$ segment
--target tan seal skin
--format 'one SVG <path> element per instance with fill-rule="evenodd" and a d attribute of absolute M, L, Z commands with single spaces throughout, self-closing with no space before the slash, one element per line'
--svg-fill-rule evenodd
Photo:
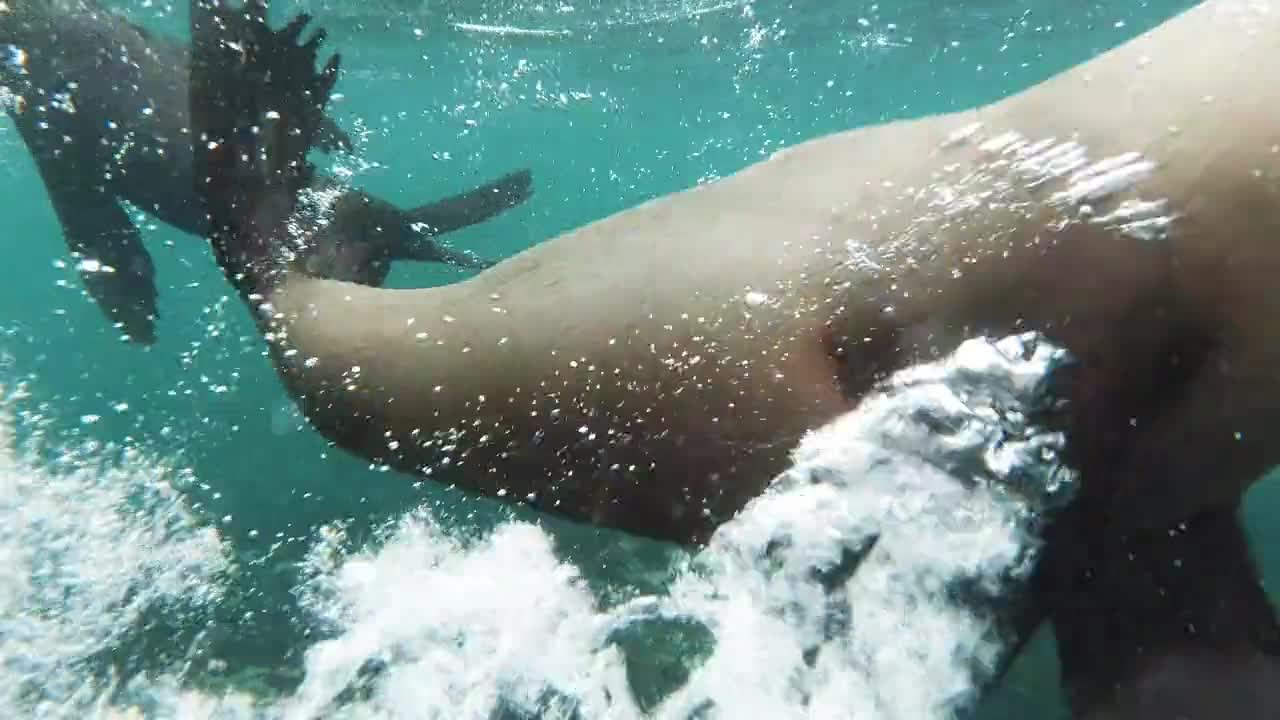
<path fill-rule="evenodd" d="M 1015 96 L 973 111 L 860 129 L 807 142 L 711 185 L 672 194 L 552 239 L 462 283 L 420 290 L 373 289 L 291 273 L 264 294 L 276 311 L 274 348 L 281 374 L 317 429 L 347 450 L 413 474 L 432 466 L 443 480 L 490 495 L 535 496 L 537 506 L 607 526 L 674 540 L 702 539 L 781 471 L 799 436 L 849 409 L 875 375 L 949 348 L 978 331 L 1044 330 L 1085 362 L 1078 405 L 1085 436 L 1129 417 L 1108 395 L 1158 372 L 1170 347 L 1189 346 L 1180 384 L 1153 389 L 1168 400 L 1137 424 L 1102 462 L 1119 492 L 1139 494 L 1145 519 L 1162 523 L 1213 499 L 1233 498 L 1273 462 L 1267 435 L 1279 413 L 1274 285 L 1279 265 L 1280 88 L 1277 83 L 1280 12 L 1236 12 L 1233 2 L 1215 2 L 1191 10 L 1125 45 Z M 1160 164 L 1140 196 L 1167 199 L 1178 216 L 1169 239 L 1147 242 L 1078 222 L 1057 233 L 1045 228 L 1058 214 L 1026 192 L 1027 208 L 968 213 L 944 227 L 924 227 L 876 272 L 849 266 L 847 244 L 896 242 L 925 208 L 906 190 L 930 184 L 948 163 L 971 169 L 982 161 L 972 143 L 943 148 L 945 138 L 976 120 L 992 134 L 1011 129 L 1033 139 L 1078 137 L 1095 160 L 1136 149 Z M 463 430 L 450 453 L 432 437 Z M 1128 478 L 1135 468 L 1145 468 L 1158 489 Z M 768 298 L 754 306 L 748 287 Z"/>
<path fill-rule="evenodd" d="M 1140 702 L 1122 711 L 1112 692 L 1122 686 L 1138 696 L 1168 669 L 1274 655 L 1278 634 L 1234 513 L 1242 492 L 1278 460 L 1280 339 L 1271 287 L 1280 274 L 1280 8 L 1265 2 L 1209 0 L 1124 45 L 1016 95 L 971 111 L 880 125 L 810 140 L 715 183 L 666 196 L 549 240 L 460 284 L 417 290 L 386 290 L 315 278 L 279 258 L 299 186 L 293 169 L 312 139 L 337 66 L 313 76 L 314 44 L 257 90 L 281 106 L 280 118 L 266 119 L 234 81 L 216 75 L 209 26 L 194 28 L 206 61 L 193 63 L 192 118 L 210 143 L 199 151 L 218 258 L 255 312 L 281 377 L 317 431 L 350 452 L 401 470 L 604 526 L 674 541 L 699 542 L 768 485 L 802 434 L 851 409 L 883 374 L 952 349 L 973 335 L 1039 329 L 1079 360 L 1068 382 L 1070 459 L 1084 479 L 1078 508 L 1051 535 L 1040 590 L 1059 633 L 1065 678 L 1077 712 L 1122 712 L 1118 717 L 1164 717 Z M 1075 140 L 1093 163 L 1132 152 L 1156 164 L 1150 175 L 1081 207 L 1050 200 L 1075 185 L 1062 177 L 1034 186 L 1013 176 L 981 144 L 1011 130 L 1031 142 Z M 1152 238 L 1089 220 L 1152 199 L 1165 201 L 1173 221 L 1166 237 Z M 1183 583 L 1162 611 L 1170 569 L 1195 552 L 1203 582 Z M 252 21 L 241 40 L 270 33 Z M 281 33 L 291 45 L 302 30 L 296 23 Z"/>

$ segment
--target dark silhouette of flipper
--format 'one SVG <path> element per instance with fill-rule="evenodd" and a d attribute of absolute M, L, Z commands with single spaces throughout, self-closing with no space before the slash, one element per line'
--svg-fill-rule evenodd
<path fill-rule="evenodd" d="M 317 141 L 317 148 L 326 153 L 349 152 L 354 151 L 354 145 L 348 133 L 344 130 L 330 117 L 326 116 Z"/>
<path fill-rule="evenodd" d="M 158 315 L 154 263 L 142 241 L 137 227 L 113 194 L 94 184 L 99 174 L 91 171 L 93 164 L 80 162 L 74 147 L 59 151 L 45 147 L 45 137 L 35 130 L 32 138 L 26 138 L 25 122 L 18 125 L 32 151 L 32 155 L 63 233 L 63 238 L 74 257 L 87 292 L 111 323 L 121 328 L 132 341 L 148 345 L 155 342 L 155 321 Z"/>
<path fill-rule="evenodd" d="M 58 103 L 28 102 L 25 110 L 8 112 L 37 164 L 71 250 L 88 260 L 82 267 L 115 269 L 85 274 L 89 294 L 110 321 L 123 328 L 133 341 L 150 344 L 154 339 L 156 299 L 151 259 L 133 227 L 134 209 L 202 239 L 207 233 L 204 208 L 193 192 L 191 146 L 177 147 L 167 143 L 186 139 L 190 45 L 187 39 L 149 31 L 95 0 L 50 3 L 23 0 L 7 15 L 0 11 L 0 23 L 22 47 L 26 57 L 20 73 L 0 72 L 18 95 L 30 99 L 70 92 L 77 112 L 65 112 Z M 318 174 L 319 187 L 343 197 L 333 222 L 342 229 L 325 235 L 333 279 L 381 284 L 394 260 L 426 260 L 475 269 L 494 263 L 450 248 L 437 236 L 485 220 L 523 202 L 531 193 L 528 171 L 520 171 L 472 191 L 422 206 L 417 218 L 393 204 Z M 317 130 L 315 149 L 327 152 L 353 149 L 349 136 L 327 115 Z M 149 106 L 154 112 L 137 113 L 138 106 Z"/>
<path fill-rule="evenodd" d="M 391 259 L 437 262 L 473 269 L 489 267 L 496 263 L 467 252 L 459 252 L 439 243 L 435 238 L 485 221 L 525 202 L 532 194 L 532 175 L 528 169 L 522 169 L 503 176 L 494 181 L 470 190 L 402 212 L 408 231 L 401 233 L 401 240 L 393 251 Z"/>
<path fill-rule="evenodd" d="M 318 72 L 315 67 L 319 46 L 326 35 L 321 28 L 302 44 L 297 43 L 310 16 L 301 13 L 280 31 L 273 31 L 266 22 L 267 4 L 262 0 L 248 0 L 237 9 L 217 0 L 193 0 L 191 5 L 192 55 L 189 94 L 195 158 L 195 187 L 209 214 L 210 236 L 218 262 L 241 293 L 254 305 L 279 276 L 290 240 L 288 222 L 298 202 L 299 193 L 311 185 L 316 168 L 307 160 L 307 152 L 316 145 L 324 125 L 324 110 L 339 72 L 339 56 L 335 54 Z"/>
<path fill-rule="evenodd" d="M 504 175 L 495 181 L 466 192 L 455 195 L 405 211 L 410 221 L 424 225 L 427 233 L 437 236 L 453 232 L 488 219 L 521 204 L 532 195 L 532 179 L 530 170 L 523 169 Z"/>

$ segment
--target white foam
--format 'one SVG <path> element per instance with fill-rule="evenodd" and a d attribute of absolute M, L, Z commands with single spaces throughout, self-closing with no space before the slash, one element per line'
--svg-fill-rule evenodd
<path fill-rule="evenodd" d="M 1065 500 L 1071 477 L 1051 460 L 1063 438 L 1034 430 L 1017 411 L 1033 398 L 1043 373 L 1060 356 L 1043 344 L 1022 358 L 1023 339 L 1000 345 L 973 340 L 947 360 L 899 374 L 890 393 L 873 397 L 858 409 L 806 438 L 795 454 L 796 464 L 770 491 L 719 532 L 699 562 L 709 570 L 682 578 L 671 594 L 677 604 L 716 628 L 717 650 L 669 705 L 665 717 L 685 717 L 693 708 L 715 704 L 715 717 L 918 719 L 950 717 L 989 676 L 1007 648 L 990 621 L 947 595 L 960 584 L 973 583 L 987 599 L 1009 596 L 1025 578 L 1036 548 L 1032 516 Z M 864 553 L 856 571 L 840 588 L 846 599 L 837 603 L 814 575 Z M 850 614 L 847 628 L 832 630 L 832 609 L 841 606 Z M 807 663 L 805 653 L 821 648 L 816 663 Z"/>
<path fill-rule="evenodd" d="M 7 402 L 0 413 L 0 717 L 80 718 L 104 716 L 109 683 L 92 676 L 81 663 L 94 654 L 110 649 L 145 611 L 161 601 L 176 600 L 192 608 L 217 602 L 222 590 L 212 579 L 228 567 L 224 550 L 215 530 L 197 526 L 173 486 L 173 472 L 137 461 L 123 466 L 94 460 L 74 461 L 54 472 L 39 469 L 26 462 L 14 447 Z"/>
<path fill-rule="evenodd" d="M 139 677 L 123 689 L 95 684 L 74 661 L 120 638 L 140 610 L 161 597 L 217 603 L 227 556 L 215 532 L 194 525 L 164 474 L 137 460 L 129 469 L 89 468 L 57 476 L 34 469 L 12 453 L 0 457 L 0 633 L 7 662 L 0 665 L 0 708 L 13 717 L 345 718 L 487 720 L 500 711 L 541 718 L 774 718 L 941 719 L 968 702 L 1009 647 L 993 625 L 1024 579 L 1037 548 L 1033 517 L 1064 501 L 1072 478 L 1053 461 L 1062 437 L 1035 429 L 1025 414 L 1058 352 L 1025 336 L 997 344 L 974 340 L 946 359 L 898 374 L 886 391 L 801 441 L 791 468 L 695 556 L 684 556 L 662 593 L 607 598 L 589 588 L 576 567 L 562 559 L 551 533 L 528 523 L 509 523 L 477 540 L 461 540 L 424 509 L 405 515 L 366 547 L 352 548 L 336 526 L 318 532 L 297 594 L 316 641 L 305 651 L 305 682 L 286 700 L 194 690 L 179 667 L 159 677 Z M 678 651 L 689 680 L 656 700 L 643 666 L 650 658 L 624 652 L 620 643 L 627 634 L 663 643 L 674 624 L 703 628 L 711 643 L 700 652 Z M 33 707 L 18 689 L 34 687 L 66 705 Z"/>

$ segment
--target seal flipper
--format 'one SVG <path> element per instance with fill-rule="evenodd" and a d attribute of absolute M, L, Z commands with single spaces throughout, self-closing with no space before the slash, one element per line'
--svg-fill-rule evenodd
<path fill-rule="evenodd" d="M 1264 590 L 1235 506 L 1210 508 L 1173 527 L 1142 531 L 1121 537 L 1097 531 L 1087 514 L 1072 513 L 1065 527 L 1056 529 L 1040 590 L 1053 620 L 1063 680 L 1075 717 L 1091 720 L 1152 720 L 1176 717 L 1188 720 L 1257 720 L 1280 717 L 1280 623 Z"/>
<path fill-rule="evenodd" d="M 390 259 L 438 262 L 471 269 L 481 269 L 493 266 L 495 261 L 477 257 L 473 253 L 451 249 L 438 243 L 435 238 L 490 219 L 525 202 L 532 194 L 532 176 L 527 168 L 506 174 L 494 181 L 465 192 L 444 198 L 403 212 L 400 236 L 391 249 Z"/>
<path fill-rule="evenodd" d="M 111 323 L 119 325 L 131 341 L 148 346 L 155 342 L 155 321 L 158 316 L 154 264 L 134 223 L 113 195 L 100 188 L 86 186 L 82 172 L 75 162 L 66 156 L 34 151 L 33 156 L 63 233 L 68 249 L 80 257 L 80 273 L 87 292 Z"/>
<path fill-rule="evenodd" d="M 248 0 L 237 10 L 218 0 L 191 0 L 192 57 L 189 96 L 194 152 L 196 193 L 203 199 L 209 217 L 210 237 L 218 263 L 244 297 L 256 304 L 283 275 L 290 220 L 301 192 L 311 184 L 316 170 L 306 157 L 323 132 L 324 109 L 338 75 L 339 57 L 336 53 L 318 73 L 314 66 L 325 31 L 319 29 L 303 44 L 296 43 L 310 16 L 300 13 L 281 31 L 273 31 L 266 22 L 267 4 L 264 0 Z"/>
<path fill-rule="evenodd" d="M 354 145 L 348 133 L 344 130 L 331 118 L 326 116 L 317 141 L 318 148 L 326 153 L 345 152 L 350 152 L 354 149 Z"/>
<path fill-rule="evenodd" d="M 469 191 L 448 197 L 407 211 L 409 222 L 423 224 L 429 234 L 437 236 L 453 232 L 489 219 L 526 201 L 532 194 L 532 184 L 531 171 L 526 168 L 507 174 L 492 182 Z M 418 259 L 407 255 L 405 259 Z"/>

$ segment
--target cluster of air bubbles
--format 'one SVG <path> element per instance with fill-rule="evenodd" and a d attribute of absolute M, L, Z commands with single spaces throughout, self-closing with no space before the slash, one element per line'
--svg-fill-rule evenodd
<path fill-rule="evenodd" d="M 1037 410 L 1054 402 L 1045 382 L 1066 357 L 1062 351 L 1032 334 L 999 340 L 974 339 L 943 360 L 903 371 L 854 411 L 806 437 L 794 455 L 794 465 L 765 493 L 719 531 L 693 565 L 700 571 L 678 578 L 668 598 L 641 599 L 628 605 L 634 623 L 680 615 L 713 628 L 718 648 L 666 704 L 662 717 L 685 717 L 696 708 L 717 708 L 712 717 L 736 717 L 757 710 L 772 717 L 942 718 L 972 704 L 979 688 L 991 681 L 1016 644 L 1000 616 L 1016 607 L 1035 561 L 1043 519 L 1062 507 L 1074 490 L 1074 474 L 1060 463 L 1063 436 L 1033 422 Z M 743 657 L 768 658 L 769 673 L 759 691 L 740 696 L 732 679 Z"/>
<path fill-rule="evenodd" d="M 18 74 L 23 74 L 27 72 L 28 54 L 25 49 L 13 44 L 4 44 L 0 46 L 0 57 L 5 65 L 7 65 L 11 72 L 15 72 Z"/>
<path fill-rule="evenodd" d="M 0 85 L 0 112 L 4 112 L 9 113 L 18 112 L 20 108 L 20 99 L 8 86 Z"/>
<path fill-rule="evenodd" d="M 177 622 L 200 614 L 223 598 L 222 577 L 229 567 L 225 548 L 216 530 L 199 525 L 178 490 L 192 481 L 188 473 L 149 462 L 136 451 L 123 452 L 119 462 L 104 462 L 106 447 L 91 444 L 82 450 L 67 450 L 53 463 L 36 462 L 37 452 L 16 446 L 9 414 L 12 397 L 0 392 L 0 507 L 0 635 L 4 661 L 0 666 L 0 713 L 7 717 L 83 718 L 101 716 L 115 687 L 106 674 L 95 678 L 97 659 L 116 651 L 145 622 Z"/>
<path fill-rule="evenodd" d="M 1033 140 L 1016 131 L 1007 131 L 992 135 L 984 134 L 982 122 L 975 122 L 957 129 L 942 142 L 943 149 L 971 143 L 988 158 L 984 171 L 1006 170 L 1020 180 L 1019 189 L 1033 191 L 1044 186 L 1052 189 L 1045 200 L 1048 206 L 1073 215 L 1064 219 L 1063 224 L 1077 220 L 1103 226 L 1139 240 L 1151 240 L 1165 237 L 1176 217 L 1169 209 L 1166 199 L 1151 200 L 1133 196 L 1143 182 L 1150 178 L 1157 168 L 1156 163 L 1139 152 L 1129 151 L 1095 160 L 1091 159 L 1085 146 L 1076 140 L 1059 140 L 1053 137 Z M 959 187 L 942 184 L 933 188 L 936 203 L 951 212 L 976 208 L 977 194 L 961 194 Z"/>
<path fill-rule="evenodd" d="M 863 55 L 869 55 L 874 52 L 907 47 L 914 39 L 910 36 L 897 36 L 898 27 L 896 23 L 885 23 L 882 30 L 875 28 L 871 20 L 860 16 L 856 21 L 859 29 L 849 41 L 850 46 Z"/>

